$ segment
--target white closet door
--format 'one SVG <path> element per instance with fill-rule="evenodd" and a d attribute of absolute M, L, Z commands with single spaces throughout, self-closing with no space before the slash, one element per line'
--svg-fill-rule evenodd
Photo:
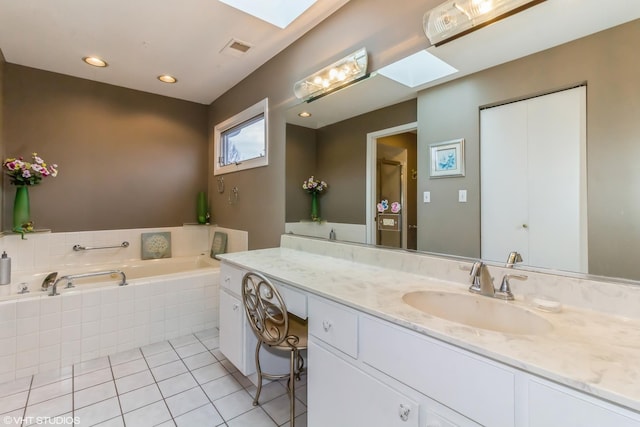
<path fill-rule="evenodd" d="M 527 265 L 572 271 L 587 272 L 586 181 L 586 87 L 580 87 L 481 111 L 481 241 L 482 259 L 504 262 L 509 251 L 518 250 Z M 500 164 L 508 165 L 501 169 Z"/>
<path fill-rule="evenodd" d="M 526 104 L 522 103 L 515 103 L 487 109 L 481 111 L 481 227 L 481 257 L 485 260 L 504 262 L 511 251 L 517 250 L 525 259 L 529 259 L 528 236 L 526 226 L 529 221 L 528 215 L 527 168 Z"/>
<path fill-rule="evenodd" d="M 584 86 L 528 100 L 528 143 L 529 173 L 528 181 L 529 195 L 529 241 L 530 251 L 528 264 L 570 271 L 587 272 L 586 239 L 586 204 L 585 123 L 586 88 Z"/>

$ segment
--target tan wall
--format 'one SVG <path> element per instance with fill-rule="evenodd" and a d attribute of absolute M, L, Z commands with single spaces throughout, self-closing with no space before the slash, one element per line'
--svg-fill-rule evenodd
<path fill-rule="evenodd" d="M 638 136 L 640 132 L 640 81 L 638 77 L 640 58 L 637 54 L 637 42 L 640 38 L 640 20 L 518 60 L 419 93 L 418 105 L 419 127 L 419 171 L 427 171 L 427 150 L 430 143 L 463 137 L 466 141 L 467 177 L 420 181 L 418 192 L 431 191 L 432 204 L 419 204 L 419 249 L 477 257 L 480 251 L 479 168 L 479 106 L 544 92 L 579 82 L 587 81 L 587 132 L 589 247 L 589 272 L 593 274 L 640 279 L 640 264 L 620 255 L 640 253 L 640 198 L 638 194 L 640 179 Z M 457 189 L 468 189 L 468 204 L 456 203 Z"/>
<path fill-rule="evenodd" d="M 209 117 L 209 135 L 216 124 L 234 115 L 265 97 L 269 97 L 269 166 L 230 174 L 224 176 L 227 189 L 238 185 L 240 197 L 237 204 L 228 204 L 228 193 L 220 194 L 215 191 L 215 178 L 211 174 L 210 185 L 214 216 L 221 226 L 249 231 L 249 249 L 278 246 L 280 235 L 284 232 L 285 214 L 285 154 L 286 128 L 284 112 L 300 101 L 293 96 L 293 86 L 296 81 L 324 66 L 365 45 L 370 55 L 370 69 L 374 70 L 428 46 L 422 27 L 422 14 L 436 1 L 404 0 L 402 9 L 387 0 L 352 0 L 338 11 L 217 100 L 211 105 Z M 363 197 L 360 209 L 364 213 L 364 186 L 355 186 L 348 197 Z M 331 206 L 328 192 L 322 199 L 324 212 L 327 202 Z M 364 167 L 364 160 L 350 165 L 357 168 Z"/>
<path fill-rule="evenodd" d="M 322 128 L 318 130 L 318 170 L 322 178 L 330 184 L 330 190 L 322 198 L 323 217 L 332 222 L 359 224 L 366 224 L 366 172 L 367 134 L 416 121 L 416 100 L 414 99 L 362 115 Z"/>
<path fill-rule="evenodd" d="M 285 177 L 286 199 L 286 222 L 297 222 L 302 219 L 306 220 L 310 219 L 310 197 L 302 188 L 302 183 L 312 175 L 315 175 L 317 179 L 324 179 L 318 174 L 317 165 L 317 153 L 316 144 L 317 132 L 313 129 L 290 124 L 286 125 L 286 173 Z"/>
<path fill-rule="evenodd" d="M 56 179 L 48 178 L 37 186 L 30 188 L 32 218 L 37 228 L 49 228 L 57 232 L 145 227 L 175 226 L 187 222 L 195 222 L 196 194 L 207 189 L 207 106 L 6 63 L 4 73 L 4 155 L 30 157 L 30 152 L 37 151 L 47 162 L 59 164 L 60 174 Z M 3 229 L 11 228 L 11 212 L 15 190 L 5 179 Z"/>

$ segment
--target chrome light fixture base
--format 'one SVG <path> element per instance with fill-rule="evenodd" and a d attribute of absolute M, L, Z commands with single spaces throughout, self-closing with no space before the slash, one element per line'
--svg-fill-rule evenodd
<path fill-rule="evenodd" d="M 355 52 L 341 59 L 295 83 L 294 88 L 294 94 L 299 98 L 309 102 L 367 77 L 368 56 L 365 48 L 361 48 Z"/>
<path fill-rule="evenodd" d="M 546 0 L 449 0 L 427 12 L 423 18 L 423 25 L 424 31 L 431 44 L 437 47 L 497 21 L 541 3 Z"/>

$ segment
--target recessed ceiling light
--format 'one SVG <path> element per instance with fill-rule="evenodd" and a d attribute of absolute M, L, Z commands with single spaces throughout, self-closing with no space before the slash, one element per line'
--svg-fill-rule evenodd
<path fill-rule="evenodd" d="M 97 67 L 106 67 L 108 66 L 107 62 L 98 57 L 92 56 L 88 56 L 82 58 L 83 61 L 88 64 Z"/>
<path fill-rule="evenodd" d="M 159 80 L 165 83 L 175 83 L 178 81 L 177 78 L 167 74 L 165 74 L 157 77 Z"/>
<path fill-rule="evenodd" d="M 312 116 L 312 114 L 306 111 L 302 111 L 304 112 L 300 112 L 298 115 L 303 118 L 307 118 Z"/>

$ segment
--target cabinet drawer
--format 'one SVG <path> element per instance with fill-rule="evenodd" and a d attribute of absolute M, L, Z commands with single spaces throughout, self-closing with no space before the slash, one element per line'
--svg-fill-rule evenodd
<path fill-rule="evenodd" d="M 354 358 L 358 358 L 358 318 L 357 313 L 347 308 L 331 302 L 313 297 L 309 297 L 308 303 L 309 319 L 309 333 L 321 340 Z"/>
<path fill-rule="evenodd" d="M 223 262 L 220 268 L 220 283 L 221 287 L 229 290 L 233 293 L 239 296 L 241 295 L 242 278 L 246 272 L 246 270 L 240 268 L 227 263 Z"/>
<path fill-rule="evenodd" d="M 272 283 L 274 284 L 283 298 L 287 308 L 287 311 L 303 319 L 307 319 L 307 298 L 305 294 L 286 285 L 276 280 L 271 279 Z"/>
<path fill-rule="evenodd" d="M 604 426 L 627 427 L 640 427 L 640 414 L 632 412 L 596 399 L 573 390 L 537 379 L 530 378 L 528 382 L 528 419 L 530 427 L 544 427 L 554 425 L 566 427 L 599 427 Z"/>
<path fill-rule="evenodd" d="M 515 422 L 514 397 L 515 376 L 512 371 L 460 349 L 385 322 L 365 316 L 360 319 L 360 359 L 365 363 L 385 373 L 459 413 L 474 420 L 480 424 L 494 427 L 513 426 Z"/>

